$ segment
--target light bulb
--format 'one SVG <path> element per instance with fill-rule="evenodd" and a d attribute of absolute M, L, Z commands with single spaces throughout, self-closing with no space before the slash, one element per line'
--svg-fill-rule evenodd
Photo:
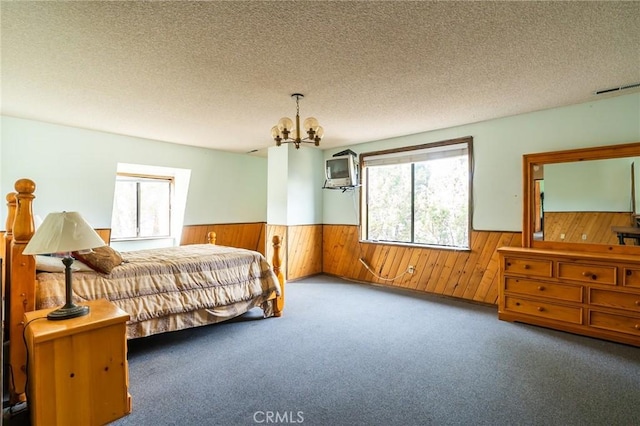
<path fill-rule="evenodd" d="M 313 117 L 309 117 L 304 120 L 303 126 L 304 128 L 307 133 L 310 129 L 315 131 L 319 127 L 319 123 L 317 119 Z"/>
<path fill-rule="evenodd" d="M 290 131 L 293 127 L 293 123 L 291 119 L 287 117 L 284 117 L 280 119 L 278 123 L 278 127 L 281 132 L 286 129 Z"/>

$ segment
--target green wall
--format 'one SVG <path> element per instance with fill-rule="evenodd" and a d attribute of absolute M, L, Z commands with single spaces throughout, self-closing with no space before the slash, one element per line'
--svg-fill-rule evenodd
<path fill-rule="evenodd" d="M 0 193 L 4 196 L 13 189 L 14 182 L 20 178 L 29 178 L 35 181 L 37 186 L 33 213 L 43 218 L 51 211 L 79 211 L 95 227 L 110 227 L 116 169 L 118 163 L 128 163 L 179 168 L 192 170 L 185 212 L 184 224 L 266 222 L 266 193 L 267 158 L 238 154 L 63 126 L 3 116 L 1 122 Z M 0 229 L 4 229 L 7 208 L 2 208 Z"/>
<path fill-rule="evenodd" d="M 474 230 L 522 231 L 522 154 L 635 142 L 640 142 L 640 92 L 566 107 L 550 109 L 429 132 L 355 145 L 348 147 L 358 154 L 397 147 L 417 145 L 468 136 L 473 136 L 475 171 L 473 181 L 474 213 L 473 224 Z M 353 207 L 354 199 L 358 200 L 359 191 L 344 194 L 337 191 L 325 191 L 323 205 L 323 224 L 358 224 L 358 219 Z M 325 158 L 345 149 L 344 147 L 325 151 Z"/>

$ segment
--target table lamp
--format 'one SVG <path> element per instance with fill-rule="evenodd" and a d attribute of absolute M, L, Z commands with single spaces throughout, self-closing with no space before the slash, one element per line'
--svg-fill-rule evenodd
<path fill-rule="evenodd" d="M 86 250 L 106 245 L 102 239 L 78 212 L 57 212 L 48 214 L 23 251 L 25 255 L 64 253 L 62 261 L 65 266 L 65 290 L 66 302 L 64 306 L 49 313 L 46 317 L 51 320 L 60 320 L 82 316 L 89 313 L 89 307 L 76 305 L 72 302 L 72 275 L 71 266 L 74 260 L 70 252 Z"/>

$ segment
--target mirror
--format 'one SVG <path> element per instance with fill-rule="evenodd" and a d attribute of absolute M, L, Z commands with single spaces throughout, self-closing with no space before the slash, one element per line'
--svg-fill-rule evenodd
<path fill-rule="evenodd" d="M 640 189 L 640 143 L 523 155 L 524 204 L 523 247 L 562 249 L 577 249 L 583 251 L 606 251 L 623 253 L 640 251 L 640 196 L 635 193 Z"/>

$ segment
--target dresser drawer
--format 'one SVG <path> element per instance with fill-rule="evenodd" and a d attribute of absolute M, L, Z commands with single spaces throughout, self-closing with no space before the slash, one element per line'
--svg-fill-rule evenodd
<path fill-rule="evenodd" d="M 557 278 L 561 279 L 601 284 L 616 285 L 617 280 L 616 278 L 617 268 L 614 266 L 596 265 L 575 263 L 558 262 L 558 267 Z"/>
<path fill-rule="evenodd" d="M 531 276 L 546 277 L 552 277 L 552 266 L 553 262 L 550 260 L 543 260 L 509 257 L 504 257 L 504 272 Z"/>
<path fill-rule="evenodd" d="M 574 302 L 583 302 L 583 290 L 581 286 L 576 286 L 541 282 L 520 278 L 507 277 L 504 284 L 505 291 L 509 292 L 532 295 Z"/>
<path fill-rule="evenodd" d="M 622 281 L 622 285 L 626 287 L 640 288 L 640 268 L 625 267 L 621 270 L 623 270 Z"/>
<path fill-rule="evenodd" d="M 589 288 L 589 303 L 593 305 L 624 309 L 634 311 L 640 313 L 640 294 L 635 294 L 604 290 L 593 288 Z"/>
<path fill-rule="evenodd" d="M 538 317 L 556 320 L 578 324 L 582 324 L 582 308 L 558 305 L 551 303 L 518 298 L 517 297 L 505 296 L 505 310 L 513 312 L 536 316 Z"/>
<path fill-rule="evenodd" d="M 640 336 L 640 318 L 613 314 L 591 310 L 590 310 L 588 318 L 588 325 L 593 327 L 625 333 L 637 336 Z"/>

